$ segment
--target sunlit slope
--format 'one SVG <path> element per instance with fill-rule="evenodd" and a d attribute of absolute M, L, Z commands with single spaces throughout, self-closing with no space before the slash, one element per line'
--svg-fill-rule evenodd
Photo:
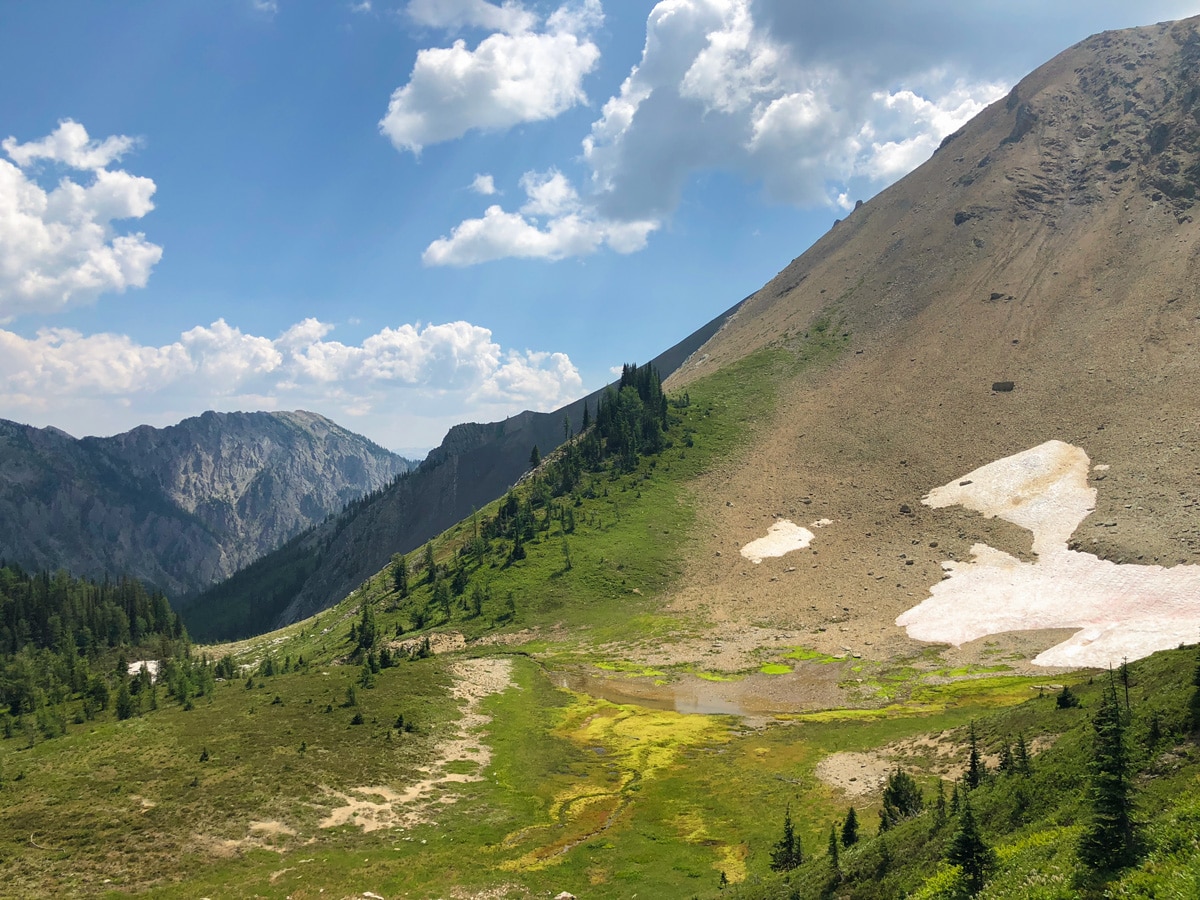
<path fill-rule="evenodd" d="M 1056 439 L 1082 449 L 1091 460 L 1097 507 L 1074 532 L 1070 546 L 1118 563 L 1200 563 L 1197 426 L 1200 416 L 1200 268 L 1192 203 L 1199 184 L 1197 20 L 1095 36 L 1057 57 L 949 139 L 928 163 L 857 210 L 744 304 L 735 318 L 668 382 L 677 389 L 758 349 L 796 341 L 823 317 L 849 336 L 849 351 L 834 368 L 779 383 L 780 406 L 737 460 L 718 470 L 698 496 L 707 540 L 690 561 L 675 607 L 740 622 L 765 620 L 790 628 L 828 627 L 816 644 L 827 651 L 844 645 L 875 656 L 904 649 L 907 637 L 891 623 L 942 578 L 942 561 L 967 559 L 977 540 L 1026 561 L 1033 557 L 1030 532 L 962 508 L 932 509 L 919 502 L 929 491 L 994 461 Z M 827 517 L 809 550 L 753 567 L 737 549 L 763 534 L 775 515 L 806 524 Z M 1011 640 L 1026 657 L 1064 638 L 1063 633 Z"/>

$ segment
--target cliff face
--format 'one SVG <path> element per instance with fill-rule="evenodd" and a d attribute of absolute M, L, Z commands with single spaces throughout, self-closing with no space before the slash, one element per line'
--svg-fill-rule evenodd
<path fill-rule="evenodd" d="M 564 417 L 576 432 L 582 421 L 585 402 L 596 412 L 598 392 L 550 413 L 523 412 L 501 422 L 460 424 L 450 429 L 442 443 L 416 469 L 392 485 L 352 507 L 187 603 L 182 610 L 190 632 L 205 639 L 238 637 L 297 621 L 332 605 L 388 563 L 394 552 L 409 552 L 501 495 L 529 469 L 530 451 L 536 444 L 544 454 L 562 443 Z M 665 378 L 731 318 L 737 305 L 651 361 Z"/>
<path fill-rule="evenodd" d="M 149 581 L 177 597 L 194 593 L 238 570 L 361 495 L 386 485 L 412 465 L 407 461 L 313 413 L 207 413 L 164 429 L 143 426 L 113 437 L 75 439 L 56 429 L 39 429 L 0 420 L 0 557 L 30 568 L 64 568 L 83 576 L 127 573 Z"/>

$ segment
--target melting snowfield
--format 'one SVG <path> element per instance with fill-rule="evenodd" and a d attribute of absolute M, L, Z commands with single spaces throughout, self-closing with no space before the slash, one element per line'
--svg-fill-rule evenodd
<path fill-rule="evenodd" d="M 770 527 L 766 536 L 751 542 L 741 548 L 740 554 L 758 565 L 765 558 L 780 557 L 794 551 L 807 548 L 815 536 L 813 532 L 788 520 L 780 520 Z M 813 527 L 822 527 L 828 524 L 832 524 L 830 520 L 823 519 L 813 523 Z"/>
<path fill-rule="evenodd" d="M 1195 638 L 1200 628 L 1200 566 L 1120 565 L 1068 548 L 1067 542 L 1077 526 L 1095 507 L 1096 490 L 1086 484 L 1090 461 L 1083 450 L 1060 441 L 1051 441 L 982 467 L 932 492 L 921 502 L 936 509 L 959 504 L 988 516 L 1001 518 L 1030 530 L 1038 560 L 1031 564 L 984 544 L 974 544 L 971 563 L 943 562 L 949 577 L 932 588 L 930 597 L 895 620 L 915 639 L 958 645 L 991 634 L 1011 631 L 1074 627 L 1080 630 L 1071 638 L 1039 654 L 1032 662 L 1046 666 L 1105 666 L 1139 658 Z"/>

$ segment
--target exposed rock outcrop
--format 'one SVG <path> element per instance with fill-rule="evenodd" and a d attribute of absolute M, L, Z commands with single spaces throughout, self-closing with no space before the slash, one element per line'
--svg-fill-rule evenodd
<path fill-rule="evenodd" d="M 112 437 L 76 439 L 56 428 L 39 429 L 0 419 L 0 558 L 34 569 L 65 568 L 80 576 L 130 574 L 159 586 L 174 597 L 186 596 L 226 577 L 363 494 L 381 488 L 410 468 L 411 463 L 318 415 L 309 412 L 207 413 L 167 428 L 140 427 Z"/>

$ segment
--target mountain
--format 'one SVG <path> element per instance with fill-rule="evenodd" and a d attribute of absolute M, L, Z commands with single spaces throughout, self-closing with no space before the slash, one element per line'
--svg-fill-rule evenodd
<path fill-rule="evenodd" d="M 1116 564 L 1158 565 L 1184 579 L 1200 559 L 1197 428 L 1200 417 L 1200 228 L 1193 219 L 1200 182 L 1200 38 L 1197 18 L 1090 37 L 1047 63 L 943 143 L 930 161 L 856 210 L 743 304 L 736 317 L 667 382 L 676 391 L 765 353 L 787 354 L 820 327 L 846 335 L 846 351 L 835 365 L 773 380 L 778 407 L 741 452 L 696 486 L 697 516 L 709 526 L 669 602 L 681 614 L 708 610 L 732 623 L 767 621 L 798 630 L 838 623 L 814 639 L 821 649 L 851 648 L 880 657 L 920 649 L 894 622 L 954 571 L 969 571 L 977 543 L 1004 554 L 1008 568 L 1037 559 L 1028 531 L 991 510 L 941 510 L 921 500 L 938 485 L 968 483 L 974 470 L 1056 440 L 1081 449 L 1082 490 L 1096 492 L 1070 539 L 1070 549 Z M 773 517 L 832 521 L 814 532 L 811 551 L 748 566 L 737 550 L 764 532 Z M 1036 652 L 1023 633 L 988 638 L 997 654 Z M 1177 626 L 1179 641 L 1195 635 L 1186 617 Z M 1003 606 L 1020 598 L 995 593 L 990 600 Z M 737 598 L 715 611 L 712 597 Z M 960 619 L 982 613 L 963 603 Z"/>
<path fill-rule="evenodd" d="M 585 405 L 595 414 L 602 389 L 550 413 L 523 412 L 502 422 L 457 424 L 415 470 L 385 489 L 290 542 L 227 580 L 180 605 L 190 631 L 206 639 L 229 639 L 268 630 L 302 619 L 330 606 L 387 564 L 394 553 L 408 553 L 505 492 L 527 471 L 533 446 L 546 453 L 564 441 L 564 419 L 573 434 L 582 426 Z M 736 315 L 737 304 L 649 362 L 665 377 L 677 369 L 700 346 Z"/>
<path fill-rule="evenodd" d="M 76 439 L 59 430 L 0 421 L 0 557 L 33 570 L 65 568 L 80 576 L 133 575 L 177 596 L 195 592 L 228 575 L 364 494 L 388 484 L 412 464 L 314 413 L 301 412 L 207 413 L 164 429 L 143 426 L 113 437 Z"/>

